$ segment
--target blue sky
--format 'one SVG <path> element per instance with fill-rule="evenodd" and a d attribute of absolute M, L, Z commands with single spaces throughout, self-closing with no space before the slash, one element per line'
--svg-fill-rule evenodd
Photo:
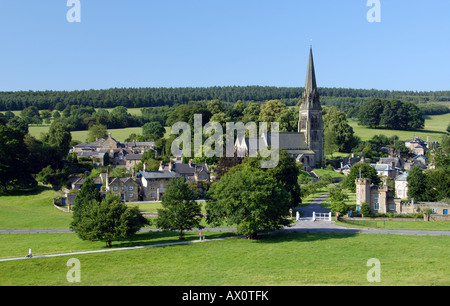
<path fill-rule="evenodd" d="M 366 16 L 368 11 L 367 0 L 119 0 L 81 0 L 81 23 L 69 23 L 66 18 L 68 0 L 0 0 L 0 91 L 102 89 L 117 87 L 197 87 L 239 85 L 286 86 L 299 87 L 304 86 L 310 42 L 312 38 L 318 87 L 331 87 L 422 91 L 437 90 L 450 90 L 450 0 L 381 0 L 381 23 L 368 23 Z"/>

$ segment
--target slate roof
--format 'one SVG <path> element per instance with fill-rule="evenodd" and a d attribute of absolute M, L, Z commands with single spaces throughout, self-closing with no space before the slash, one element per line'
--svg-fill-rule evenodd
<path fill-rule="evenodd" d="M 148 172 L 144 171 L 139 172 L 139 176 L 143 176 L 146 179 L 169 179 L 179 177 L 181 176 L 177 173 L 168 171 L 152 171 Z"/>

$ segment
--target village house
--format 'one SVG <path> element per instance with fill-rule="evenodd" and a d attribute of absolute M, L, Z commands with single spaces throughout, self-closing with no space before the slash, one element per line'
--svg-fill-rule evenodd
<path fill-rule="evenodd" d="M 111 178 L 107 177 L 106 184 L 106 191 L 114 194 L 121 198 L 122 201 L 128 202 L 132 202 L 139 201 L 140 189 L 140 184 L 135 178 L 131 177 L 117 177 Z"/>
<path fill-rule="evenodd" d="M 408 173 L 407 171 L 399 175 L 394 179 L 395 183 L 395 193 L 397 198 L 402 199 L 408 199 L 408 184 L 407 179 Z"/>
<path fill-rule="evenodd" d="M 414 139 L 405 141 L 405 145 L 409 150 L 409 151 L 415 155 L 423 155 L 426 153 L 427 149 L 427 144 L 423 140 L 418 137 L 414 137 Z"/>
<path fill-rule="evenodd" d="M 170 171 L 146 171 L 145 168 L 143 172 L 142 170 L 138 175 L 139 180 L 140 178 L 142 201 L 160 201 L 162 196 L 165 194 L 167 186 L 172 178 L 182 177 L 180 175 L 174 172 Z"/>

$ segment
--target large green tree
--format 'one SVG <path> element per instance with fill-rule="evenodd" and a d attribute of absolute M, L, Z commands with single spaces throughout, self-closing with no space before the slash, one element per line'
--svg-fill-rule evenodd
<path fill-rule="evenodd" d="M 208 192 L 209 201 L 206 206 L 209 224 L 217 225 L 225 221 L 230 225 L 237 224 L 238 233 L 245 235 L 250 239 L 255 239 L 259 230 L 277 229 L 289 224 L 288 216 L 291 205 L 289 194 L 280 182 L 277 181 L 273 176 L 262 170 L 253 168 L 248 165 L 238 165 L 225 174 L 219 181 L 213 184 Z"/>
<path fill-rule="evenodd" d="M 333 153 L 335 148 L 340 152 L 344 152 L 349 153 L 358 143 L 357 137 L 355 137 L 353 129 L 347 122 L 346 114 L 338 109 L 334 106 L 330 107 L 331 108 L 324 107 L 323 110 L 324 132 L 325 146 L 326 153 Z"/>
<path fill-rule="evenodd" d="M 93 199 L 78 212 L 80 216 L 72 221 L 71 228 L 82 240 L 97 241 L 104 241 L 108 247 L 112 247 L 112 241 L 122 238 L 126 238 L 132 236 L 144 226 L 151 223 L 139 212 L 138 207 L 129 207 L 117 196 L 111 193 L 107 193 L 106 198 L 101 201 Z"/>
<path fill-rule="evenodd" d="M 423 171 L 421 167 L 416 165 L 409 172 L 407 177 L 408 189 L 408 196 L 410 199 L 413 198 L 417 201 L 424 201 L 428 200 L 427 191 L 427 176 Z"/>
<path fill-rule="evenodd" d="M 95 124 L 88 128 L 88 141 L 92 142 L 96 141 L 97 138 L 105 138 L 108 136 L 107 133 L 107 129 L 106 125 L 100 124 Z"/>
<path fill-rule="evenodd" d="M 28 161 L 29 151 L 24 142 L 24 136 L 21 131 L 8 127 L 0 121 L 0 193 L 17 189 L 34 187 L 37 183 L 31 175 L 31 168 Z"/>
<path fill-rule="evenodd" d="M 200 223 L 201 205 L 195 201 L 196 197 L 192 189 L 188 185 L 183 178 L 173 178 L 167 186 L 166 191 L 162 198 L 161 204 L 162 208 L 157 210 L 158 212 L 158 217 L 156 221 L 157 227 L 166 230 L 175 230 L 179 232 L 179 239 L 184 240 L 184 231 L 196 228 L 200 229 L 204 227 Z"/>
<path fill-rule="evenodd" d="M 284 186 L 285 190 L 290 194 L 290 201 L 292 207 L 296 207 L 300 202 L 300 198 L 301 194 L 300 187 L 298 183 L 298 178 L 300 174 L 300 170 L 295 159 L 291 158 L 289 154 L 284 150 L 280 149 L 278 156 L 278 163 L 277 167 L 265 169 L 262 170 L 266 172 L 276 179 L 280 183 Z M 242 163 L 256 169 L 261 169 L 261 163 L 262 157 L 258 155 L 258 157 L 247 157 L 243 159 Z M 265 158 L 266 161 L 270 158 Z"/>
<path fill-rule="evenodd" d="M 345 187 L 351 190 L 355 190 L 356 188 L 355 180 L 361 176 L 363 178 L 369 178 L 373 184 L 378 185 L 381 183 L 380 179 L 377 174 L 377 171 L 373 167 L 366 163 L 360 162 L 355 164 L 351 167 L 349 175 L 346 177 L 343 183 L 344 187 Z"/>

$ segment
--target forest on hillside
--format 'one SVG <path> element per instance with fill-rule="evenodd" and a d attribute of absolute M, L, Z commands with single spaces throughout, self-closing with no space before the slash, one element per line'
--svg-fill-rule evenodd
<path fill-rule="evenodd" d="M 182 88 L 115 88 L 99 90 L 53 91 L 30 91 L 0 92 L 0 111 L 7 111 L 22 110 L 33 105 L 40 110 L 56 110 L 61 111 L 73 105 L 82 106 L 90 106 L 96 108 L 113 108 L 119 106 L 130 108 L 139 108 L 161 106 L 174 106 L 194 102 L 216 100 L 233 103 L 238 101 L 263 103 L 269 100 L 278 99 L 288 106 L 296 106 L 304 91 L 302 87 L 239 86 L 226 86 L 228 87 Z M 450 102 L 450 91 L 436 91 L 432 92 L 412 91 L 399 91 L 335 88 L 319 88 L 322 104 L 328 106 L 334 106 L 350 115 L 356 114 L 360 106 L 371 99 L 396 99 L 417 104 L 423 107 L 434 114 L 448 112 L 448 107 L 434 102 Z"/>

